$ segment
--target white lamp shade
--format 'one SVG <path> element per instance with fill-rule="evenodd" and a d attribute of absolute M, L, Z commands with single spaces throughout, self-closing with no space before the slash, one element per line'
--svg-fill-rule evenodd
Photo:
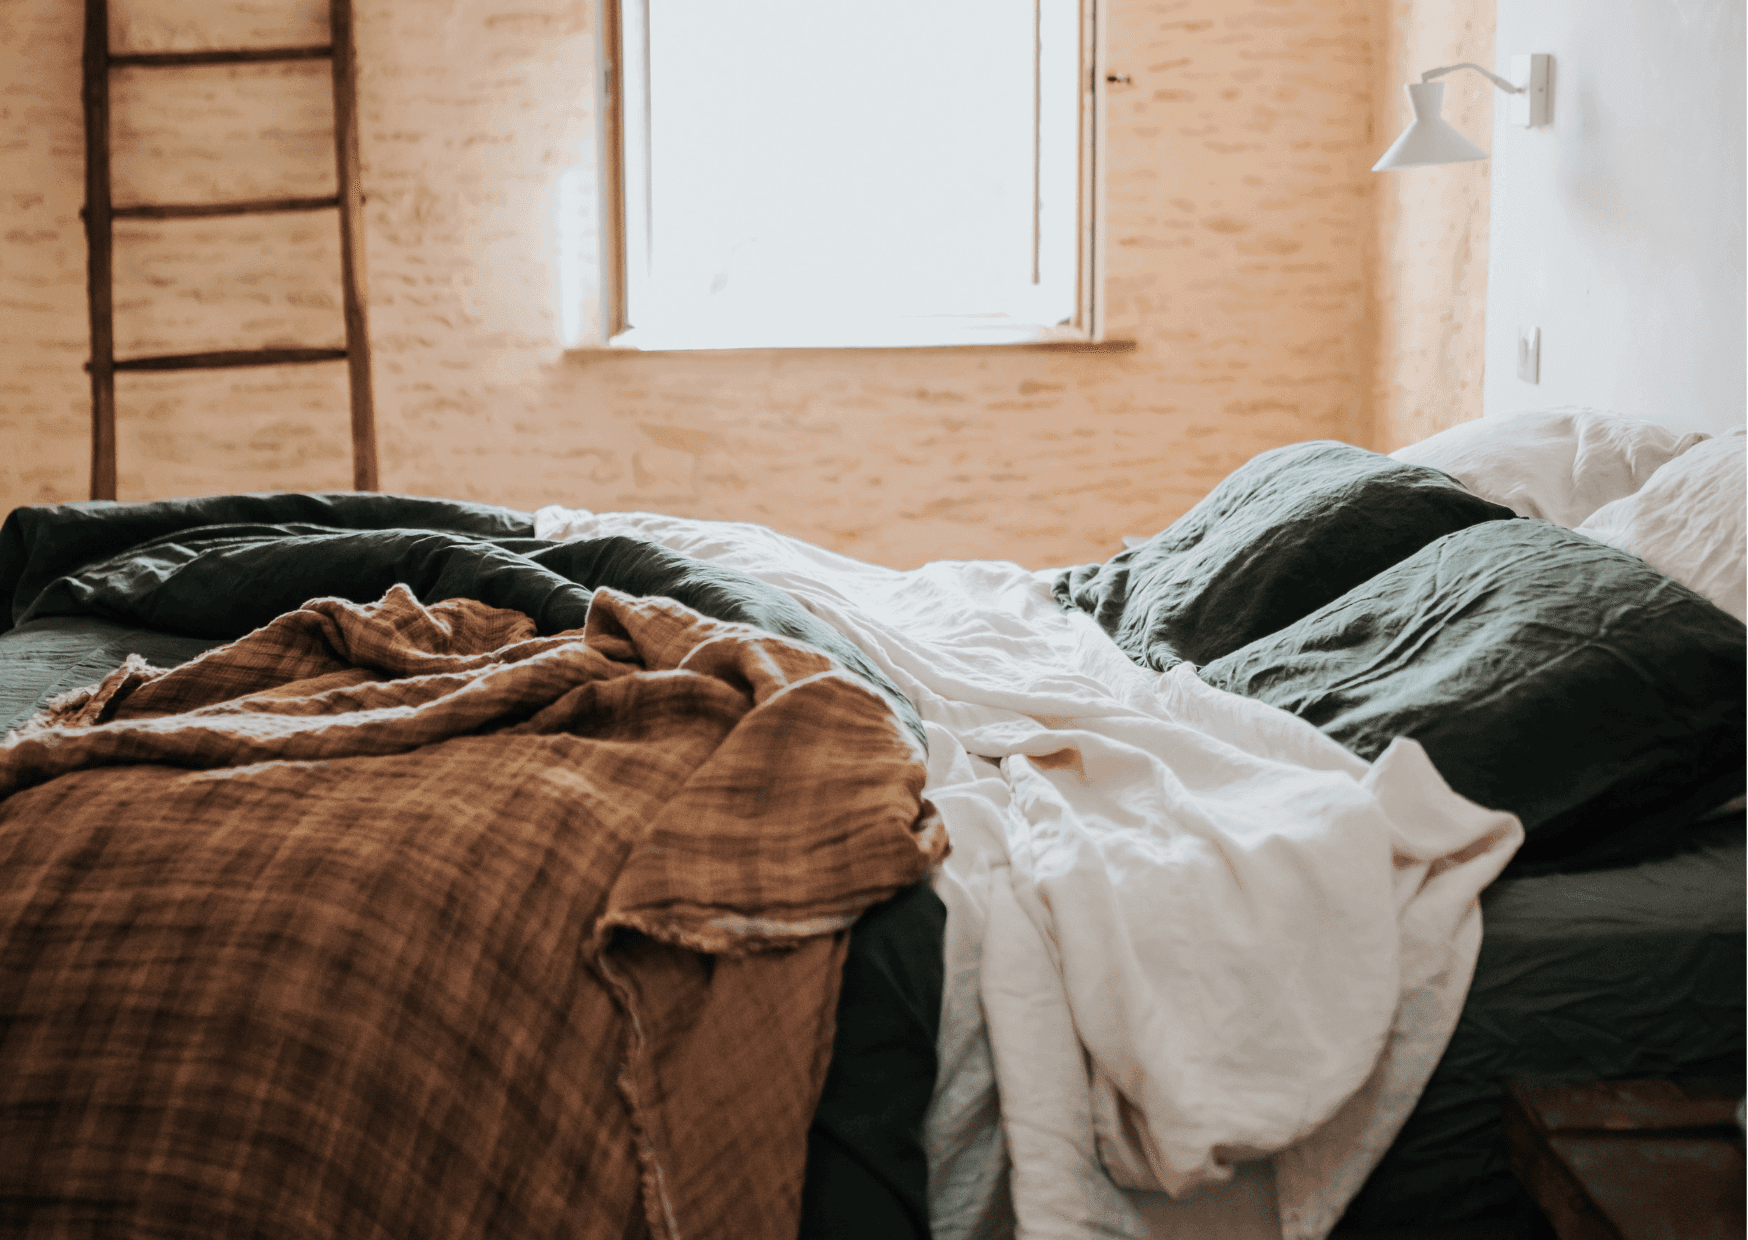
<path fill-rule="evenodd" d="M 1486 159 L 1487 155 L 1443 120 L 1440 114 L 1445 83 L 1432 82 L 1405 85 L 1414 114 L 1413 120 L 1373 167 L 1375 172 Z"/>

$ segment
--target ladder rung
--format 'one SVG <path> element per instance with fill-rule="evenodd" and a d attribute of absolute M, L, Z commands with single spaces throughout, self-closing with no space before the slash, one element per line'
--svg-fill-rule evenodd
<path fill-rule="evenodd" d="M 207 204 L 130 205 L 112 208 L 112 218 L 137 218 L 160 219 L 197 218 L 284 212 L 296 212 L 337 208 L 340 204 L 337 196 L 297 197 Z"/>
<path fill-rule="evenodd" d="M 112 366 L 113 371 L 175 371 L 321 362 L 346 359 L 348 352 L 345 348 L 270 348 L 254 350 L 236 350 L 176 355 L 149 356 L 115 361 Z"/>
<path fill-rule="evenodd" d="M 266 62 L 329 58 L 334 54 L 331 44 L 255 49 L 222 49 L 110 54 L 108 64 L 112 67 L 134 66 L 147 67 Z"/>

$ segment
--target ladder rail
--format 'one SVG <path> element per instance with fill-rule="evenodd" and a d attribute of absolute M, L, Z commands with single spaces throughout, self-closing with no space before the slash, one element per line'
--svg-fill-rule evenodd
<path fill-rule="evenodd" d="M 86 204 L 82 211 L 88 247 L 87 287 L 91 341 L 92 441 L 91 498 L 114 500 L 117 492 L 116 372 L 209 369 L 343 360 L 347 361 L 354 490 L 376 490 L 378 473 L 365 282 L 360 157 L 357 127 L 356 64 L 351 0 L 330 0 L 330 43 L 325 45 L 112 54 L 109 47 L 108 0 L 86 0 L 82 92 L 86 145 Z M 116 359 L 114 351 L 114 219 L 193 219 L 335 208 L 339 220 L 345 349 L 284 347 L 203 352 Z M 206 204 L 113 204 L 110 132 L 110 71 L 121 66 L 146 68 L 320 59 L 331 60 L 337 193 L 319 197 L 287 197 Z"/>
<path fill-rule="evenodd" d="M 356 61 L 353 34 L 352 0 L 330 0 L 335 151 L 341 244 L 343 314 L 346 336 L 355 491 L 378 490 L 378 468 L 366 303 L 360 155 L 356 105 Z"/>
<path fill-rule="evenodd" d="M 86 0 L 82 92 L 86 146 L 86 197 L 85 224 L 88 246 L 87 286 L 91 343 L 90 379 L 92 395 L 91 498 L 95 500 L 116 499 L 116 438 L 114 384 L 113 261 L 109 136 L 109 57 L 107 0 Z"/>

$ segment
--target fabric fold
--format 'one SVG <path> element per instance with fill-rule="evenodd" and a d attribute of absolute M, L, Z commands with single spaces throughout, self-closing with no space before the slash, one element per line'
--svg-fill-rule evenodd
<path fill-rule="evenodd" d="M 1325 1236 L 1406 1117 L 1453 1029 L 1479 942 L 1478 894 L 1523 839 L 1514 817 L 1481 809 L 1452 792 L 1412 742 L 1368 764 L 1290 713 L 1206 685 L 1186 663 L 1163 675 L 1136 666 L 1091 617 L 1057 607 L 1049 574 L 998 563 L 936 563 L 905 573 L 859 563 L 756 526 L 551 508 L 536 513 L 536 532 L 556 538 L 636 537 L 761 578 L 839 629 L 918 706 L 931 744 L 925 794 L 939 809 L 954 849 L 934 882 L 949 910 L 939 1086 L 930 1119 L 932 1223 L 939 1240 L 1139 1235 L 1169 1215 L 1170 1234 L 1195 1235 L 1273 1209 L 1262 1235 L 1312 1240 Z M 1177 1194 L 1165 1211 L 1144 1190 Z"/>
<path fill-rule="evenodd" d="M 95 1209 L 127 1233 L 168 1232 L 193 1213 L 235 1231 L 271 1224 L 304 1237 L 444 1235 L 731 1237 L 795 1233 L 810 1123 L 825 1078 L 848 925 L 863 910 L 923 878 L 946 851 L 945 833 L 925 799 L 923 752 L 880 693 L 815 650 L 664 601 L 596 591 L 585 630 L 537 638 L 528 617 L 460 599 L 425 608 L 400 586 L 375 604 L 320 599 L 173 671 L 128 665 L 95 690 L 72 696 L 0 748 L 0 1007 L 9 1017 L 0 1062 L 0 1198 L 30 1202 L 30 1234 L 54 1234 Z"/>

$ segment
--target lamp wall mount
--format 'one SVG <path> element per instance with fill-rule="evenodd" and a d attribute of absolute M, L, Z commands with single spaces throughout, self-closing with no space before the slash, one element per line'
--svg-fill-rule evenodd
<path fill-rule="evenodd" d="M 1472 62 L 1462 62 L 1437 68 L 1423 72 L 1420 82 L 1425 83 L 1464 68 L 1471 69 L 1485 76 L 1501 89 L 1511 93 L 1522 93 L 1524 88 L 1509 81 Z"/>
<path fill-rule="evenodd" d="M 1485 76 L 1500 89 L 1511 95 L 1509 120 L 1514 124 L 1524 127 L 1535 127 L 1547 124 L 1549 95 L 1548 88 L 1551 56 L 1547 54 L 1521 54 L 1512 56 L 1511 69 L 1513 80 L 1508 80 L 1472 62 L 1463 62 L 1426 71 L 1420 76 L 1423 84 L 1460 69 L 1471 69 Z"/>
<path fill-rule="evenodd" d="M 1520 54 L 1512 56 L 1511 67 L 1513 77 L 1524 85 L 1511 97 L 1509 118 L 1512 124 L 1524 127 L 1546 126 L 1550 120 L 1550 101 L 1549 82 L 1551 59 L 1550 54 Z"/>

